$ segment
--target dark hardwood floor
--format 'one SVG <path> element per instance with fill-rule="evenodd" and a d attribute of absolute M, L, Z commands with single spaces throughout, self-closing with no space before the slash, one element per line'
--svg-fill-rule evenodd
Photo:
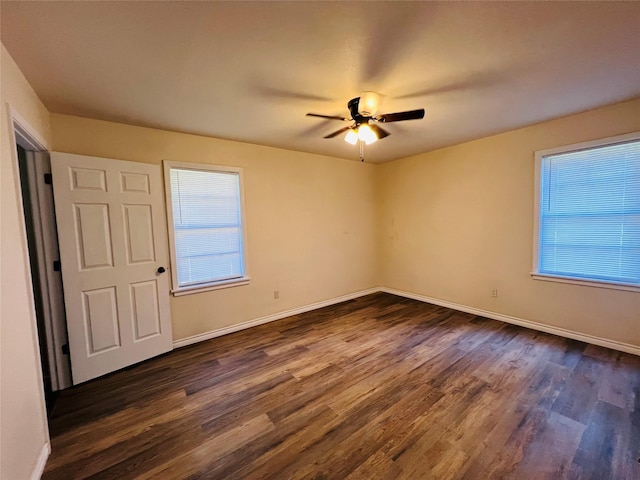
<path fill-rule="evenodd" d="M 630 355 L 383 293 L 361 298 L 190 346 L 61 393 L 51 419 L 52 450 L 43 479 L 99 478 L 198 479 L 564 479 L 640 479 L 640 357 Z"/>

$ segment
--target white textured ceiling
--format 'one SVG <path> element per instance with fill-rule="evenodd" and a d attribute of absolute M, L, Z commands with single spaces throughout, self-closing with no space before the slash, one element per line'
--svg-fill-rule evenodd
<path fill-rule="evenodd" d="M 426 108 L 425 119 L 384 125 L 392 135 L 366 148 L 367 161 L 384 162 L 638 96 L 640 96 L 640 2 L 516 2 L 510 3 L 310 2 L 0 2 L 2 41 L 48 109 L 54 112 L 172 130 L 353 159 L 358 159 L 358 149 L 341 140 L 321 137 L 343 126 L 341 122 L 305 117 L 306 112 L 348 116 L 346 101 L 368 89 L 385 95 L 381 113 Z"/>

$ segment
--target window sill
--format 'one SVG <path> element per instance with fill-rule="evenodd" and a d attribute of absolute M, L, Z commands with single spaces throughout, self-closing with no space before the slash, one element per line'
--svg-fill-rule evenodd
<path fill-rule="evenodd" d="M 250 281 L 250 277 L 245 277 L 207 284 L 203 284 L 179 288 L 171 291 L 174 296 L 180 296 L 199 293 L 209 291 L 246 285 L 248 285 Z"/>
<path fill-rule="evenodd" d="M 612 289 L 636 292 L 640 292 L 640 286 L 634 284 L 630 284 L 618 282 L 611 282 L 600 280 L 589 280 L 573 277 L 568 277 L 556 275 L 537 273 L 531 273 L 532 278 L 535 280 L 547 281 L 579 285 L 591 287 Z"/>

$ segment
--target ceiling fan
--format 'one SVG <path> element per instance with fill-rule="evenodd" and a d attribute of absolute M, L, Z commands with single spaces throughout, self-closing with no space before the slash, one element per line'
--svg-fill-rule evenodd
<path fill-rule="evenodd" d="M 347 105 L 351 116 L 350 118 L 312 113 L 307 113 L 308 116 L 351 122 L 351 124 L 325 136 L 324 138 L 332 138 L 346 132 L 345 141 L 354 145 L 359 141 L 362 143 L 369 144 L 386 137 L 391 134 L 379 126 L 378 123 L 387 123 L 410 120 L 420 119 L 424 118 L 425 110 L 423 109 L 377 115 L 377 108 L 379 104 L 380 95 L 374 92 L 364 92 L 362 96 L 351 99 Z M 361 147 L 361 160 L 362 158 L 362 149 Z"/>

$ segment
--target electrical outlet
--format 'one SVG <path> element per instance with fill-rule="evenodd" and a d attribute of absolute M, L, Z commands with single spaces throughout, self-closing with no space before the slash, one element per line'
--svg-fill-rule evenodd
<path fill-rule="evenodd" d="M 274 290 L 273 294 L 273 298 L 275 299 L 279 299 L 279 292 L 278 290 Z"/>
<path fill-rule="evenodd" d="M 492 290 L 491 288 L 491 297 L 496 298 L 498 297 L 498 290 L 497 288 L 493 288 Z"/>

